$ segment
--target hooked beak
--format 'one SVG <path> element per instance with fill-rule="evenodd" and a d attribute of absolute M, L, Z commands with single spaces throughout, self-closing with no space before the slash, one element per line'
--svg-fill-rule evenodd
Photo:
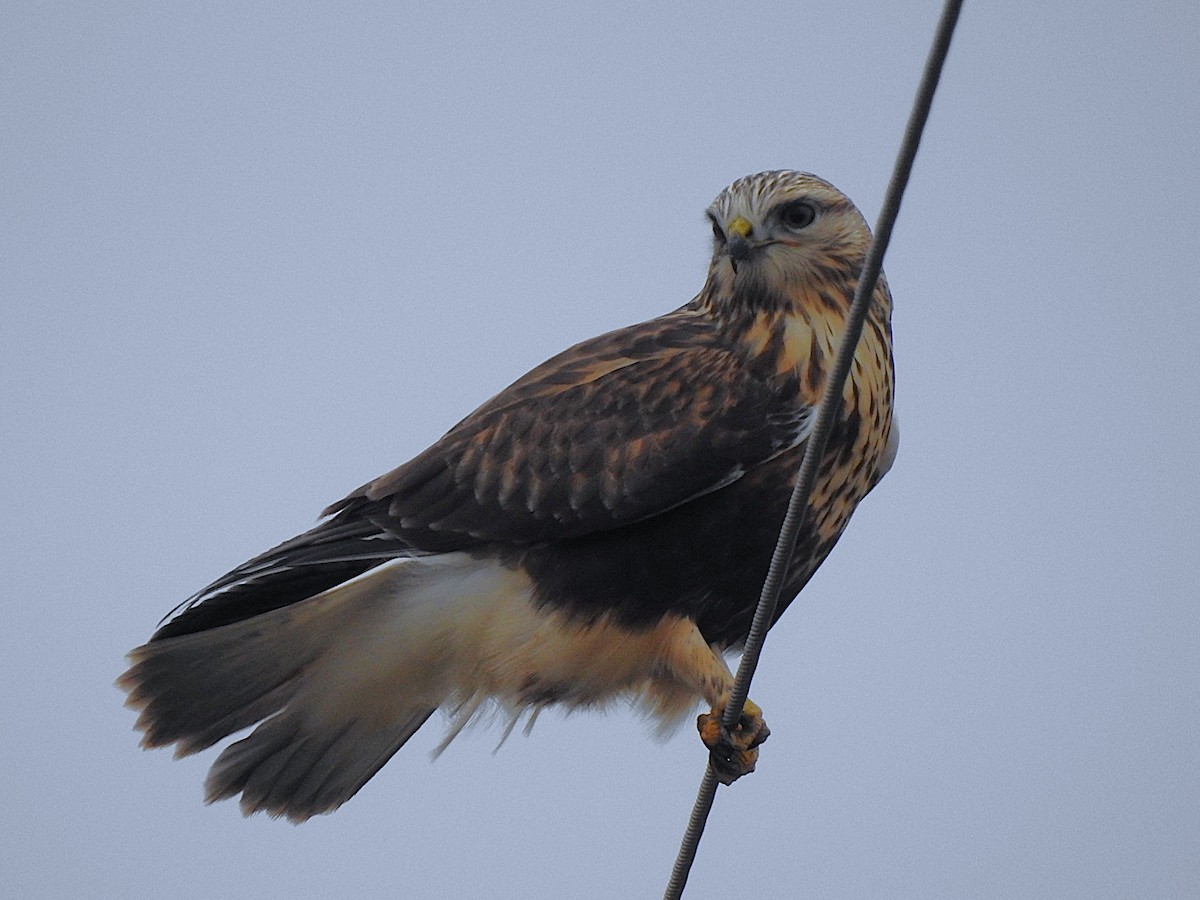
<path fill-rule="evenodd" d="M 727 243 L 727 248 L 731 265 L 735 274 L 737 273 L 739 264 L 748 259 L 753 248 L 749 241 L 745 238 L 737 235 L 731 235 Z"/>
<path fill-rule="evenodd" d="M 749 239 L 753 232 L 753 228 L 750 222 L 742 216 L 737 216 L 726 226 L 727 248 L 731 265 L 736 275 L 739 263 L 743 262 L 749 258 L 753 248 Z"/>

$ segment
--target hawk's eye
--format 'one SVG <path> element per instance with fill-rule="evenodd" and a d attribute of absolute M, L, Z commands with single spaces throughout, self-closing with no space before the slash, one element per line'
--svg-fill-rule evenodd
<path fill-rule="evenodd" d="M 778 214 L 779 219 L 784 226 L 792 230 L 800 230 L 811 224 L 816 219 L 817 213 L 815 206 L 811 203 L 806 201 L 794 201 L 781 207 Z"/>
<path fill-rule="evenodd" d="M 726 237 L 717 220 L 715 217 L 709 216 L 713 231 L 714 239 L 722 243 L 726 242 Z"/>

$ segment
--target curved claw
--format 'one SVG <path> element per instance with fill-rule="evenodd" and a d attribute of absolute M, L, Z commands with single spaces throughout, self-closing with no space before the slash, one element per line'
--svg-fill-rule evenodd
<path fill-rule="evenodd" d="M 696 721 L 702 742 L 710 749 L 710 761 L 717 776 L 721 783 L 728 785 L 744 775 L 754 771 L 759 754 L 758 747 L 770 736 L 770 731 L 762 717 L 760 708 L 747 699 L 737 725 L 731 730 L 725 729 L 721 722 L 724 704 L 716 705 L 710 713 L 701 714 Z"/>

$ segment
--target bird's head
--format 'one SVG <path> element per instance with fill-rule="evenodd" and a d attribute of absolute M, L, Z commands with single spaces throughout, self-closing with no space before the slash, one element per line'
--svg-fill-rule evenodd
<path fill-rule="evenodd" d="M 850 299 L 843 288 L 849 282 L 851 294 L 870 242 L 870 232 L 865 220 L 850 200 L 829 183 L 811 174 L 779 169 L 741 178 L 723 190 L 706 211 L 714 233 L 714 250 L 705 292 L 715 304 L 777 309 L 805 302 L 812 292 L 827 289 L 849 308 Z"/>

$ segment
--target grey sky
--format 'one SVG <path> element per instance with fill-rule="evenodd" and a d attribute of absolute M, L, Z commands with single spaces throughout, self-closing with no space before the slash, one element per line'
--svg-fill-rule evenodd
<path fill-rule="evenodd" d="M 0 873 L 5 895 L 29 897 L 659 896 L 705 761 L 694 732 L 658 744 L 631 713 L 548 717 L 492 755 L 498 730 L 473 730 L 430 763 L 439 727 L 424 730 L 348 806 L 298 828 L 200 801 L 210 754 L 176 763 L 167 752 L 142 753 L 112 681 L 163 613 L 224 570 L 309 525 L 323 505 L 415 453 L 502 385 L 570 342 L 677 307 L 701 287 L 709 244 L 703 208 L 733 178 L 766 168 L 805 168 L 835 182 L 874 220 L 940 4 L 613 3 L 601 7 L 377 4 L 11 4 L 0 39 L 0 349 L 6 585 L 0 662 L 6 826 Z M 1193 897 L 1200 893 L 1200 481 L 1197 477 L 1200 183 L 1200 6 L 1178 3 L 968 3 L 886 266 L 894 297 L 902 452 L 831 558 L 771 635 L 753 694 L 774 730 L 757 774 L 720 793 L 686 896 L 840 897 Z"/>

